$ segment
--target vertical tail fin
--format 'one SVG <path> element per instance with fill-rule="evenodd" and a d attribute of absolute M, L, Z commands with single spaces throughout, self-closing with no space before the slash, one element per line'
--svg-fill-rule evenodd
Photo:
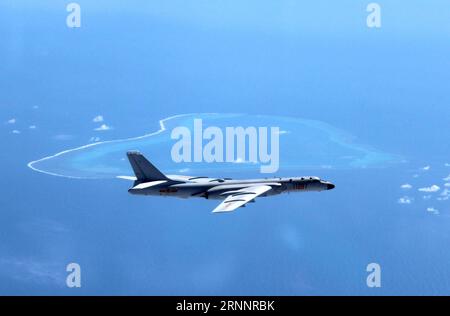
<path fill-rule="evenodd" d="M 143 181 L 166 180 L 170 180 L 161 172 L 143 156 L 140 152 L 136 151 L 131 151 L 127 152 L 127 156 L 138 181 L 143 182 Z"/>

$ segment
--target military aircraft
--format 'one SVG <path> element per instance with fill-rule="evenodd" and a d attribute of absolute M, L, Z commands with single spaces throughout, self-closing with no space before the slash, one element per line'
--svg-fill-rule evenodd
<path fill-rule="evenodd" d="M 127 156 L 135 174 L 133 186 L 127 192 L 138 195 L 171 196 L 183 198 L 198 197 L 223 200 L 212 212 L 215 213 L 230 212 L 235 210 L 240 207 L 244 207 L 247 203 L 254 202 L 256 197 L 263 196 L 269 196 L 289 192 L 323 191 L 335 188 L 335 185 L 330 182 L 322 180 L 317 177 L 292 177 L 236 180 L 228 178 L 193 177 L 182 175 L 165 175 L 161 172 L 152 164 L 138 151 L 129 151 Z"/>

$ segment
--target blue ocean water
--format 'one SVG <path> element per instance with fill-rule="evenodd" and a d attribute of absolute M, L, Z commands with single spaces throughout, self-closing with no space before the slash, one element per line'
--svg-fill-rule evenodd
<path fill-rule="evenodd" d="M 397 3 L 381 2 L 382 28 L 373 29 L 366 27 L 366 1 L 340 1 L 338 6 L 328 0 L 311 2 L 269 1 L 163 1 L 141 2 L 81 1 L 81 28 L 66 27 L 66 2 L 4 1 L 0 4 L 0 131 L 2 135 L 0 217 L 0 294 L 81 294 L 238 295 L 261 294 L 273 295 L 356 294 L 361 295 L 450 294 L 449 244 L 450 205 L 446 183 L 450 172 L 449 82 L 450 18 L 446 1 Z M 335 182 L 335 190 L 314 194 L 292 194 L 259 199 L 256 203 L 224 216 L 210 214 L 217 201 L 135 197 L 126 192 L 131 183 L 117 179 L 71 179 L 38 173 L 27 167 L 28 162 L 89 143 L 134 137 L 157 130 L 159 120 L 180 113 L 241 113 L 318 121 L 353 135 L 355 143 L 402 159 L 402 163 L 373 168 L 310 168 L 284 171 L 286 175 L 316 175 Z M 82 270 L 82 288 L 66 287 L 66 265 L 71 262 L 79 263 Z M 379 288 L 366 287 L 367 265 L 372 262 L 381 264 L 383 285 Z M 255 170 L 244 170 L 238 175 L 243 178 L 264 177 Z M 298 153 L 298 148 L 282 147 L 288 153 Z"/>

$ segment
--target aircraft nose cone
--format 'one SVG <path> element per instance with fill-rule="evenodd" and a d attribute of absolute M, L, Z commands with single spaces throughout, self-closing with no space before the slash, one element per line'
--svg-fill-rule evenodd
<path fill-rule="evenodd" d="M 327 190 L 330 190 L 335 188 L 335 185 L 330 183 L 328 183 L 327 186 Z"/>

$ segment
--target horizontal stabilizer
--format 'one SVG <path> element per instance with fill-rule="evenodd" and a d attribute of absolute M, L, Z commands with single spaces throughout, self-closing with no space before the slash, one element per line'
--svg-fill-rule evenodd
<path fill-rule="evenodd" d="M 135 181 L 138 179 L 134 176 L 116 176 L 116 178 L 121 179 L 133 181 Z"/>
<path fill-rule="evenodd" d="M 165 180 L 158 180 L 160 181 L 156 181 L 144 182 L 139 184 L 133 187 L 132 189 L 145 189 L 150 187 L 159 185 L 168 182 Z"/>

